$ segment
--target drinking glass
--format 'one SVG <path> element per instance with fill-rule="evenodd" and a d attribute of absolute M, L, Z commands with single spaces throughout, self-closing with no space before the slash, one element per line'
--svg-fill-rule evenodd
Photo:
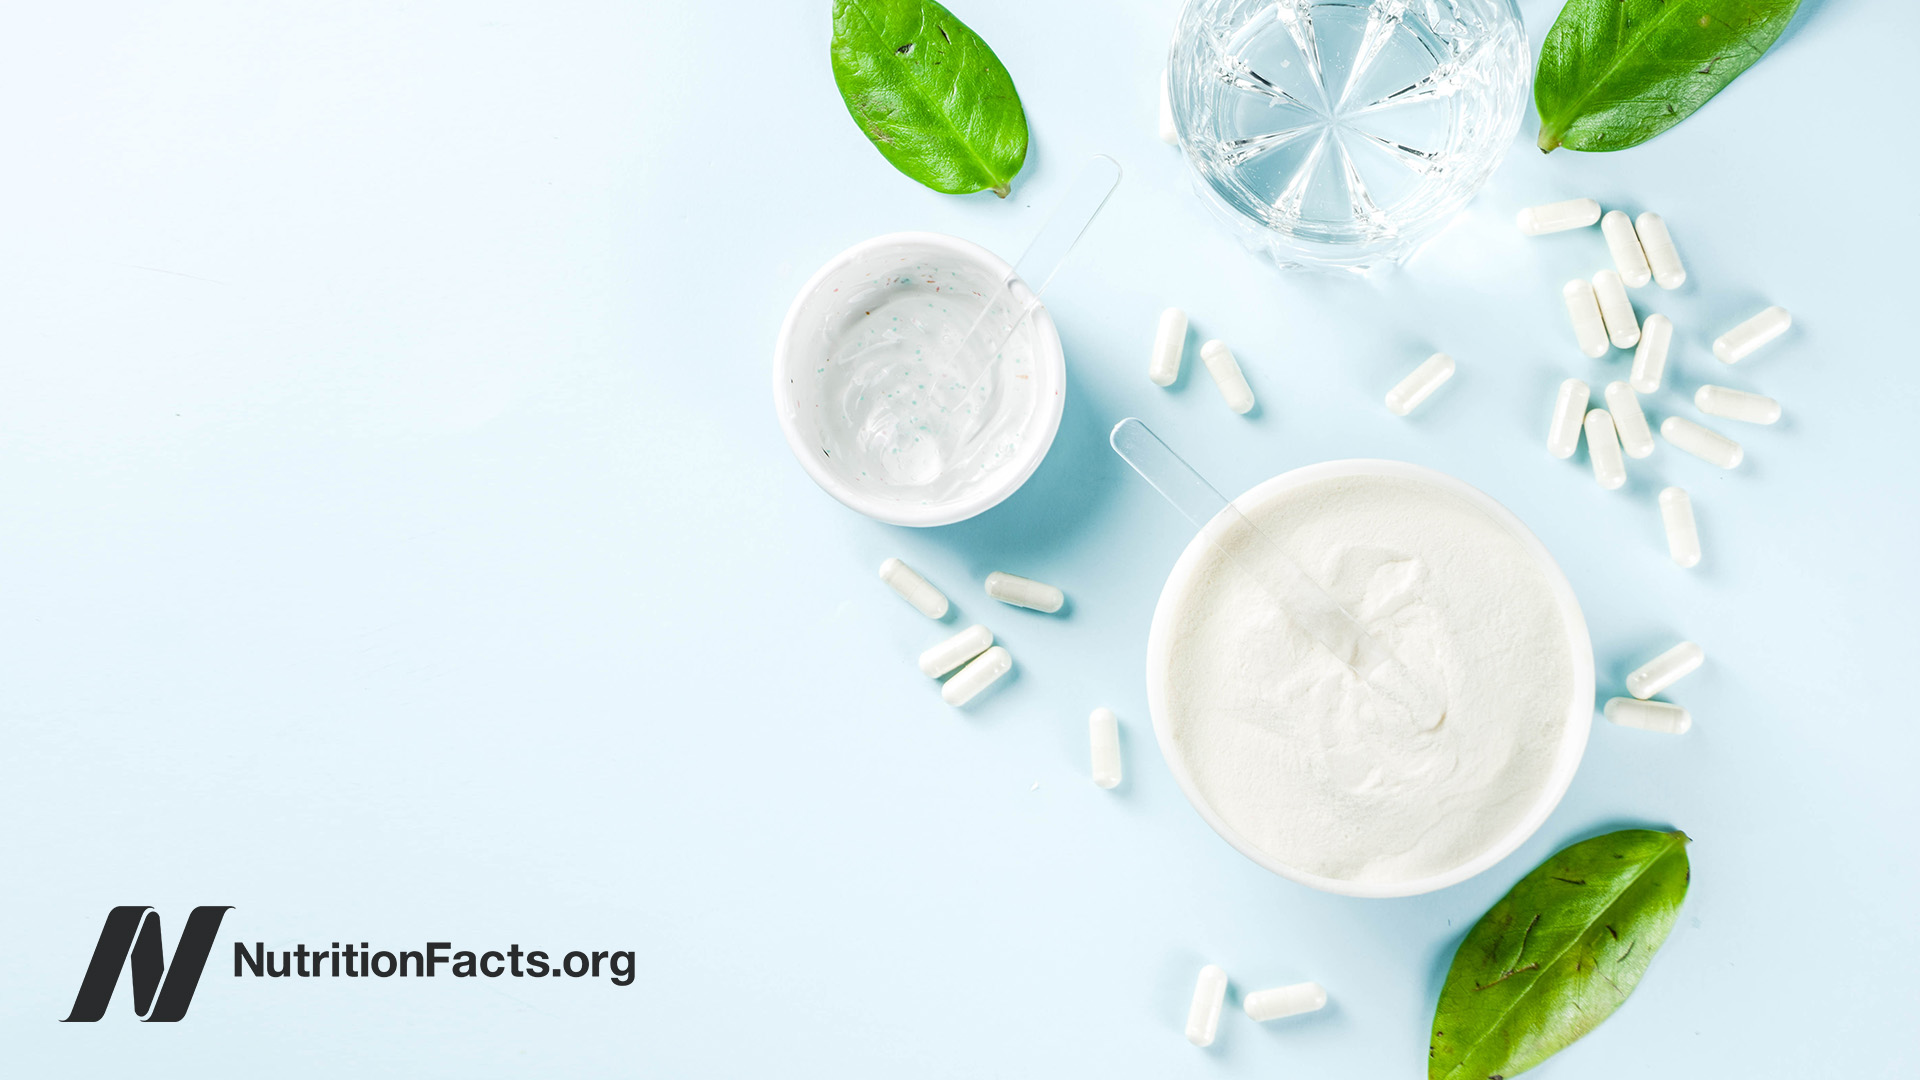
<path fill-rule="evenodd" d="M 1512 142 L 1524 110 L 1531 64 L 1525 32 L 1515 0 L 1187 0 L 1171 45 L 1168 86 L 1177 130 L 1201 196 L 1247 247 L 1288 268 L 1361 270 L 1403 260 L 1444 226 L 1484 184 Z"/>

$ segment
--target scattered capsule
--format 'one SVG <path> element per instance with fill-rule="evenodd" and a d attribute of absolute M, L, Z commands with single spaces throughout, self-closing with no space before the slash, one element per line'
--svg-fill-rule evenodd
<path fill-rule="evenodd" d="M 1455 373 L 1455 362 L 1448 353 L 1435 353 L 1397 384 L 1385 397 L 1386 406 L 1395 416 L 1405 416 L 1422 402 Z"/>
<path fill-rule="evenodd" d="M 1675 245 L 1662 217 L 1654 212 L 1643 212 L 1636 220 L 1636 233 L 1655 282 L 1665 289 L 1676 289 L 1686 281 L 1686 273 Z"/>
<path fill-rule="evenodd" d="M 1199 973 L 1186 1026 L 1186 1036 L 1193 1045 L 1203 1047 L 1211 1045 L 1216 1036 L 1228 983 L 1227 975 L 1219 966 L 1208 964 Z"/>
<path fill-rule="evenodd" d="M 1327 1001 L 1327 995 L 1323 987 L 1313 981 L 1289 986 L 1250 992 L 1245 995 L 1243 1005 L 1247 1015 L 1255 1021 L 1263 1022 L 1316 1011 L 1324 1007 Z"/>
<path fill-rule="evenodd" d="M 1646 285 L 1652 278 L 1649 261 L 1632 221 L 1624 211 L 1615 210 L 1606 213 L 1600 222 L 1602 231 L 1619 276 L 1627 286 L 1636 288 Z"/>
<path fill-rule="evenodd" d="M 1614 348 L 1631 348 L 1640 340 L 1640 330 L 1621 275 L 1615 270 L 1603 270 L 1593 275 L 1592 284 L 1606 332 Z"/>
<path fill-rule="evenodd" d="M 1122 768 L 1117 717 L 1110 708 L 1101 707 L 1093 710 L 1090 716 L 1091 774 L 1094 784 L 1104 789 L 1112 789 L 1122 781 Z"/>
<path fill-rule="evenodd" d="M 1690 641 L 1683 641 L 1640 667 L 1627 676 L 1626 685 L 1630 694 L 1637 699 L 1649 699 L 1700 667 L 1704 661 L 1704 651 L 1699 645 Z"/>
<path fill-rule="evenodd" d="M 1168 72 L 1163 68 L 1160 84 L 1159 101 L 1158 132 L 1160 140 L 1169 145 L 1178 145 L 1178 132 L 1170 96 Z"/>
<path fill-rule="evenodd" d="M 1785 308 L 1776 305 L 1769 307 L 1715 339 L 1712 347 L 1714 355 L 1724 363 L 1733 364 L 1745 358 L 1759 348 L 1783 334 L 1791 326 L 1791 316 Z"/>
<path fill-rule="evenodd" d="M 1577 450 L 1582 430 L 1582 424 L 1591 395 L 1589 386 L 1578 378 L 1569 378 L 1562 383 L 1557 395 L 1547 441 L 1548 449 L 1555 458 L 1569 459 Z"/>
<path fill-rule="evenodd" d="M 1002 646 L 994 645 L 959 670 L 942 687 L 942 698 L 947 704 L 957 707 L 964 705 L 1007 673 L 1013 667 L 1010 653 Z"/>
<path fill-rule="evenodd" d="M 923 674 L 931 678 L 939 678 L 978 656 L 993 644 L 993 636 L 986 626 L 975 624 L 921 653 L 918 665 Z"/>
<path fill-rule="evenodd" d="M 1030 579 L 997 571 L 989 574 L 985 582 L 985 591 L 989 597 L 1008 604 L 1051 614 L 1059 611 L 1064 603 L 1064 593 L 1056 587 Z"/>
<path fill-rule="evenodd" d="M 1607 353 L 1608 337 L 1601 312 L 1592 283 L 1584 279 L 1574 279 L 1563 286 L 1563 296 L 1580 349 L 1586 356 L 1598 358 Z"/>
<path fill-rule="evenodd" d="M 1584 427 L 1591 463 L 1596 480 L 1603 489 L 1614 490 L 1622 486 L 1626 479 L 1624 465 L 1614 423 L 1606 409 L 1593 409 L 1586 414 Z"/>
<path fill-rule="evenodd" d="M 1743 459 L 1743 449 L 1737 441 L 1682 417 L 1667 417 L 1661 425 L 1661 435 L 1669 442 L 1680 449 L 1701 459 L 1724 469 L 1736 468 Z"/>
<path fill-rule="evenodd" d="M 897 558 L 890 558 L 881 564 L 879 571 L 881 579 L 918 611 L 929 618 L 936 619 L 943 618 L 949 609 L 949 602 L 943 593 L 901 560 Z"/>
<path fill-rule="evenodd" d="M 1658 500 L 1671 558 L 1678 565 L 1684 568 L 1691 568 L 1699 563 L 1701 556 L 1700 543 L 1690 498 L 1684 490 L 1674 485 L 1661 490 Z"/>
<path fill-rule="evenodd" d="M 1670 734 L 1685 734 L 1691 727 L 1691 716 L 1685 708 L 1667 702 L 1638 700 L 1631 698 L 1613 698 L 1605 703 L 1604 716 L 1614 724 Z"/>
<path fill-rule="evenodd" d="M 1615 380 L 1607 385 L 1604 394 L 1620 443 L 1628 456 L 1638 459 L 1647 458 L 1654 450 L 1653 435 L 1634 390 L 1627 382 Z"/>
<path fill-rule="evenodd" d="M 1695 405 L 1701 412 L 1722 418 L 1759 424 L 1773 424 L 1780 418 L 1781 408 L 1777 400 L 1766 396 L 1714 385 L 1703 385 L 1695 392 Z"/>
<path fill-rule="evenodd" d="M 1590 226 L 1600 219 L 1601 208 L 1598 202 L 1590 198 L 1579 198 L 1522 209 L 1517 213 L 1517 223 L 1522 232 L 1531 235 L 1541 235 L 1576 228 Z"/>
<path fill-rule="evenodd" d="M 1641 336 L 1632 364 L 1629 380 L 1635 392 L 1652 395 L 1660 389 L 1672 337 L 1672 324 L 1669 318 L 1658 313 L 1647 316 L 1641 327 Z"/>
<path fill-rule="evenodd" d="M 1149 376 L 1152 382 L 1162 387 L 1169 386 L 1177 380 L 1181 369 L 1188 322 L 1187 314 L 1179 308 L 1168 308 L 1162 313 L 1155 339 L 1149 367 Z"/>
<path fill-rule="evenodd" d="M 1255 403 L 1254 395 L 1240 367 L 1227 345 L 1220 340 L 1209 340 L 1202 347 L 1200 356 L 1232 412 L 1243 415 L 1251 410 Z"/>

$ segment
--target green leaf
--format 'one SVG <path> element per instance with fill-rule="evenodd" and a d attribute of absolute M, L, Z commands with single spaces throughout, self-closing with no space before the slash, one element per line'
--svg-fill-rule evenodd
<path fill-rule="evenodd" d="M 990 189 L 1004 199 L 1025 158 L 1029 136 L 1024 112 L 1010 75 L 986 43 L 942 6 L 930 0 L 835 0 L 833 11 L 832 68 L 841 95 L 860 129 L 899 171 L 937 191 L 956 195 Z"/>
<path fill-rule="evenodd" d="M 1690 874 L 1684 833 L 1628 829 L 1585 841 L 1558 852 L 1526 876 L 1473 927 L 1455 954 L 1437 1006 L 1430 1046 L 1429 1080 L 1501 1080 L 1533 1067 L 1594 1029 L 1629 996 L 1670 931 L 1687 890 Z"/>
<path fill-rule="evenodd" d="M 1800 0 L 1568 0 L 1544 41 L 1533 89 L 1541 126 L 1537 145 L 1546 153 L 1561 145 L 1581 151 L 1614 151 L 1641 144 L 1685 119 L 1770 49 L 1795 12 Z"/>

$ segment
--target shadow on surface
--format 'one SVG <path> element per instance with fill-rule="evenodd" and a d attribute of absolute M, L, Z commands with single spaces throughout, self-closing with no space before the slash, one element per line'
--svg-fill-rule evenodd
<path fill-rule="evenodd" d="M 1070 361 L 1066 377 L 1067 394 L 1061 425 L 1052 447 L 1032 477 L 1004 503 L 974 518 L 930 531 L 931 535 L 975 564 L 1019 573 L 1025 560 L 1069 546 L 1086 529 L 1126 476 L 1124 463 L 1110 449 L 1102 404 L 1089 398 Z"/>
<path fill-rule="evenodd" d="M 1827 9 L 1835 5 L 1839 0 L 1802 0 L 1794 16 L 1775 43 L 1774 49 L 1778 49 L 1794 40 L 1813 20 L 1827 17 Z M 1765 62 L 1764 56 L 1760 62 Z"/>

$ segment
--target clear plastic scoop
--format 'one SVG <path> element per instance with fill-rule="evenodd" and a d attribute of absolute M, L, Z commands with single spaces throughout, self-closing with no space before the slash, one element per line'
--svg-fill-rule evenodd
<path fill-rule="evenodd" d="M 1122 171 L 1116 160 L 1099 154 L 1088 161 L 1000 285 L 1000 292 L 1007 302 L 1004 308 L 989 300 L 954 350 L 954 355 L 972 355 L 987 358 L 957 402 L 965 403 L 979 390 L 991 363 L 1028 316 L 1040 306 L 1041 296 L 1121 179 Z M 962 443 L 970 441 L 982 428 L 983 421 L 977 418 Z M 1018 278 L 1028 289 L 1024 297 L 1016 295 L 1012 285 Z M 994 327 L 995 311 L 1011 312 L 1002 325 Z M 987 410 L 975 410 L 974 416 L 983 418 Z"/>
<path fill-rule="evenodd" d="M 1372 636 L 1272 540 L 1137 418 L 1127 418 L 1115 426 L 1109 439 L 1116 453 L 1198 528 L 1201 536 L 1268 591 L 1289 617 L 1360 678 L 1408 713 L 1412 724 L 1423 731 L 1437 728 L 1445 718 L 1445 697 L 1424 683 Z M 1240 552 L 1222 542 L 1229 532 L 1246 541 Z"/>

